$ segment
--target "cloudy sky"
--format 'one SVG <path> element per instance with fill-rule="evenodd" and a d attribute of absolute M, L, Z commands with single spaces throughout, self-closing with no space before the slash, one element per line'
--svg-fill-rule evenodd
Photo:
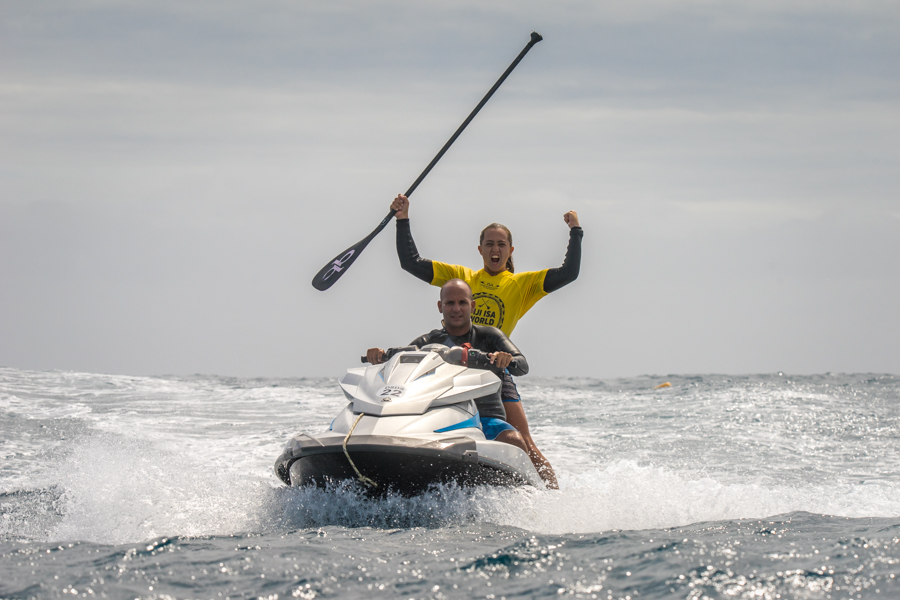
<path fill-rule="evenodd" d="M 512 336 L 539 374 L 606 377 L 678 373 L 900 372 L 900 5 L 895 1 L 642 1 L 623 3 L 575 1 L 260 1 L 132 1 L 0 2 L 0 366 L 147 375 L 209 373 L 242 376 L 331 376 L 354 364 L 366 347 L 399 345 L 438 325 L 437 291 L 399 270 L 391 224 L 331 291 L 315 292 L 309 282 L 323 264 L 376 227 L 394 196 L 408 187 L 535 31 L 544 36 L 411 198 L 413 230 L 422 256 L 478 267 L 477 235 L 483 225 L 498 220 L 512 228 L 520 271 L 559 266 L 567 243 L 563 212 L 577 209 L 586 232 L 580 280 L 539 302 Z"/>

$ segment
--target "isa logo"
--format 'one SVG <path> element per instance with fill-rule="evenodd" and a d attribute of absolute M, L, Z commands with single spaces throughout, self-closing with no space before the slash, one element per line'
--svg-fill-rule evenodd
<path fill-rule="evenodd" d="M 381 388 L 377 394 L 378 397 L 384 402 L 390 402 L 392 399 L 401 397 L 405 391 L 405 387 L 396 385 L 388 385 Z"/>

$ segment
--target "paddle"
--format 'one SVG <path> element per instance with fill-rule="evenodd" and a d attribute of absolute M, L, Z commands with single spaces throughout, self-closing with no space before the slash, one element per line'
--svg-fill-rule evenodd
<path fill-rule="evenodd" d="M 338 255 L 318 272 L 312 281 L 313 287 L 320 291 L 324 291 L 330 288 L 356 260 L 371 240 L 383 230 L 393 217 L 396 211 L 391 210 L 371 233 L 363 239 Z M 405 193 L 408 198 L 481 109 L 534 44 L 542 40 L 542 36 L 536 32 L 532 32 L 529 42 L 461 125 Z"/>

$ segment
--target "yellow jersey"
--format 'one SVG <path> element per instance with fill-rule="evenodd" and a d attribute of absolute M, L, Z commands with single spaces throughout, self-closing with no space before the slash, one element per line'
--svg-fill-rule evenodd
<path fill-rule="evenodd" d="M 463 266 L 455 265 L 432 261 L 434 277 L 430 284 L 439 287 L 451 279 L 462 279 L 471 286 L 476 304 L 472 314 L 472 324 L 494 326 L 510 337 L 519 319 L 540 299 L 548 294 L 544 290 L 544 280 L 549 269 L 538 271 L 515 273 L 504 271 L 497 275 L 491 275 L 483 269 L 475 271 Z"/>

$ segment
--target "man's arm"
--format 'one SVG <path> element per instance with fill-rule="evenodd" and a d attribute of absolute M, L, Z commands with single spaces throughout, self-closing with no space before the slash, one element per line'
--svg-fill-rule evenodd
<path fill-rule="evenodd" d="M 401 266 L 406 271 L 427 283 L 431 284 L 434 278 L 434 271 L 432 261 L 419 256 L 415 243 L 412 237 L 408 215 L 409 203 L 407 197 L 401 194 L 391 203 L 391 209 L 396 211 L 396 225 L 397 229 L 396 240 L 397 251 Z"/>
<path fill-rule="evenodd" d="M 574 220 L 574 224 L 570 228 L 570 236 L 566 254 L 562 267 L 549 269 L 546 274 L 544 279 L 543 288 L 545 292 L 551 293 L 576 280 L 579 274 L 580 269 L 583 229 L 578 225 L 577 214 Z"/>
<path fill-rule="evenodd" d="M 521 376 L 529 373 L 529 366 L 524 355 L 502 331 L 493 327 L 479 327 L 478 333 L 486 348 L 490 348 L 492 358 L 496 367 L 500 369 L 507 368 L 512 376 Z M 509 355 L 508 360 L 504 354 Z"/>

